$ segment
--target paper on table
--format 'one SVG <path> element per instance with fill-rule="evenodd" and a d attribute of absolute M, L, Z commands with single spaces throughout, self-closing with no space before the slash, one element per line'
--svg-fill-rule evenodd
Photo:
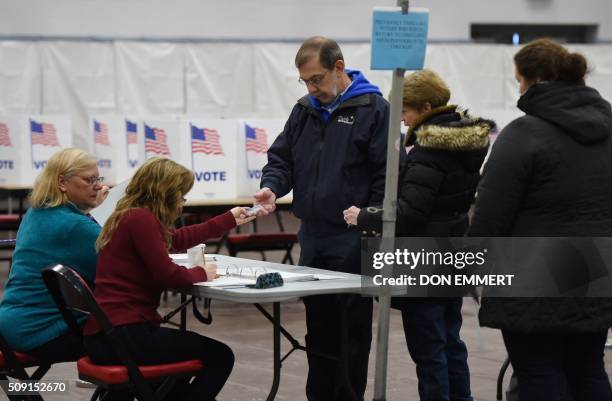
<path fill-rule="evenodd" d="M 110 189 L 107 197 L 101 205 L 89 212 L 102 227 L 114 211 L 119 200 L 123 196 L 128 185 L 130 181 L 130 178 L 116 185 Z"/>
<path fill-rule="evenodd" d="M 229 274 L 231 275 L 220 275 L 220 277 L 212 281 L 196 283 L 198 285 L 212 287 L 241 286 L 251 284 L 255 284 L 256 278 Z M 266 269 L 266 273 L 278 272 L 282 276 L 285 283 L 317 280 L 314 274 L 302 273 L 297 273 L 282 271 L 274 269 Z"/>
<path fill-rule="evenodd" d="M 199 244 L 191 248 L 187 249 L 188 261 L 189 266 L 204 266 L 206 262 L 205 257 L 205 252 L 206 244 Z"/>
<path fill-rule="evenodd" d="M 337 276 L 322 274 L 315 274 L 314 276 L 316 280 L 330 280 L 341 279 L 346 278 L 341 276 Z"/>
<path fill-rule="evenodd" d="M 169 254 L 173 262 L 182 266 L 190 268 L 194 267 L 189 264 L 188 254 L 186 253 L 177 253 L 175 254 Z M 216 262 L 217 260 L 216 256 L 208 255 L 209 254 L 205 255 L 206 261 L 207 262 Z"/>

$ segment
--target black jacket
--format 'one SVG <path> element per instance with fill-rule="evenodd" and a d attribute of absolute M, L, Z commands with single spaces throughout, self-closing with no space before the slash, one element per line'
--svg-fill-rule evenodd
<path fill-rule="evenodd" d="M 518 106 L 527 115 L 513 121 L 502 131 L 494 145 L 485 167 L 469 232 L 470 236 L 491 237 L 524 236 L 528 237 L 581 236 L 612 236 L 612 228 L 612 115 L 610 104 L 590 87 L 559 82 L 547 82 L 534 85 L 520 98 Z M 522 332 L 592 332 L 606 329 L 612 325 L 612 301 L 608 299 L 586 298 L 541 298 L 537 299 L 515 298 L 485 298 L 480 312 L 480 325 Z"/>
<path fill-rule="evenodd" d="M 456 110 L 457 106 L 446 106 L 432 110 L 418 120 L 408 131 L 406 143 L 414 145 L 407 155 L 403 151 L 400 160 L 396 230 L 396 236 L 448 236 L 463 235 L 468 227 L 467 213 L 473 201 L 480 176 L 480 169 L 486 154 L 489 142 L 489 134 L 494 125 L 491 121 L 472 118 L 459 114 Z M 358 227 L 367 232 L 382 232 L 382 210 L 379 206 L 363 208 L 358 217 Z"/>
<path fill-rule="evenodd" d="M 315 234 L 333 234 L 348 230 L 341 212 L 352 205 L 362 206 L 381 203 L 384 196 L 384 188 L 386 161 L 386 147 L 390 104 L 379 95 L 368 93 L 346 100 L 337 107 L 325 123 L 320 112 L 313 108 L 306 95 L 295 105 L 283 131 L 268 150 L 268 162 L 262 171 L 261 187 L 269 187 L 279 198 L 293 189 L 293 212 L 302 222 L 302 229 Z"/>

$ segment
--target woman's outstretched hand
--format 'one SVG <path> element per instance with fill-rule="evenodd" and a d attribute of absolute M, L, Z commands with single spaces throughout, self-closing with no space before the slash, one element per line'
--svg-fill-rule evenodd
<path fill-rule="evenodd" d="M 238 226 L 252 221 L 258 216 L 256 215 L 250 215 L 245 207 L 235 207 L 230 210 L 236 221 L 236 225 Z"/>

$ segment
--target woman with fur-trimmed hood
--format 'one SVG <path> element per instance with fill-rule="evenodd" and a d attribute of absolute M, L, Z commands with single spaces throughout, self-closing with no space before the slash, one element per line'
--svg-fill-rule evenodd
<path fill-rule="evenodd" d="M 468 211 L 473 201 L 480 176 L 480 170 L 489 146 L 489 135 L 495 124 L 491 121 L 469 117 L 466 112 L 460 112 L 457 106 L 447 104 L 450 98 L 450 91 L 442 79 L 432 70 L 422 70 L 407 76 L 404 81 L 402 119 L 409 129 L 404 142 L 408 153 L 401 152 L 397 208 L 396 236 L 444 237 L 464 235 L 468 227 Z M 417 367 L 420 399 L 430 401 L 439 400 L 472 401 L 466 347 L 460 338 L 462 297 L 452 298 L 405 298 L 394 301 L 394 307 L 401 309 L 405 335 L 409 352 Z M 369 234 L 382 232 L 382 208 L 377 205 L 360 209 L 354 206 L 344 211 L 346 221 Z"/>

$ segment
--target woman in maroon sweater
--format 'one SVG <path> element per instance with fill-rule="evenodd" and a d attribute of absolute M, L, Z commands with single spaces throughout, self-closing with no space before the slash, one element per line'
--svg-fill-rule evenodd
<path fill-rule="evenodd" d="M 137 364 L 146 365 L 169 363 L 197 358 L 204 362 L 204 367 L 190 384 L 186 381 L 178 384 L 168 397 L 173 400 L 213 400 L 225 383 L 233 367 L 234 357 L 230 348 L 222 343 L 192 332 L 160 327 L 161 318 L 157 312 L 161 292 L 169 288 L 188 287 L 195 283 L 213 279 L 216 274 L 216 266 L 209 264 L 188 269 L 174 263 L 168 255 L 169 249 L 181 251 L 217 236 L 238 225 L 251 221 L 254 217 L 247 217 L 245 208 L 237 207 L 206 222 L 174 230 L 173 223 L 181 214 L 185 194 L 193 187 L 194 177 L 192 172 L 172 160 L 164 158 L 151 158 L 138 169 L 127 188 L 124 196 L 118 203 L 116 209 L 104 226 L 95 246 L 99 251 L 95 284 L 95 297 L 103 310 L 127 342 L 128 349 Z M 104 337 L 96 320 L 90 317 L 84 330 L 86 351 L 95 364 L 111 365 L 121 363 Z"/>

